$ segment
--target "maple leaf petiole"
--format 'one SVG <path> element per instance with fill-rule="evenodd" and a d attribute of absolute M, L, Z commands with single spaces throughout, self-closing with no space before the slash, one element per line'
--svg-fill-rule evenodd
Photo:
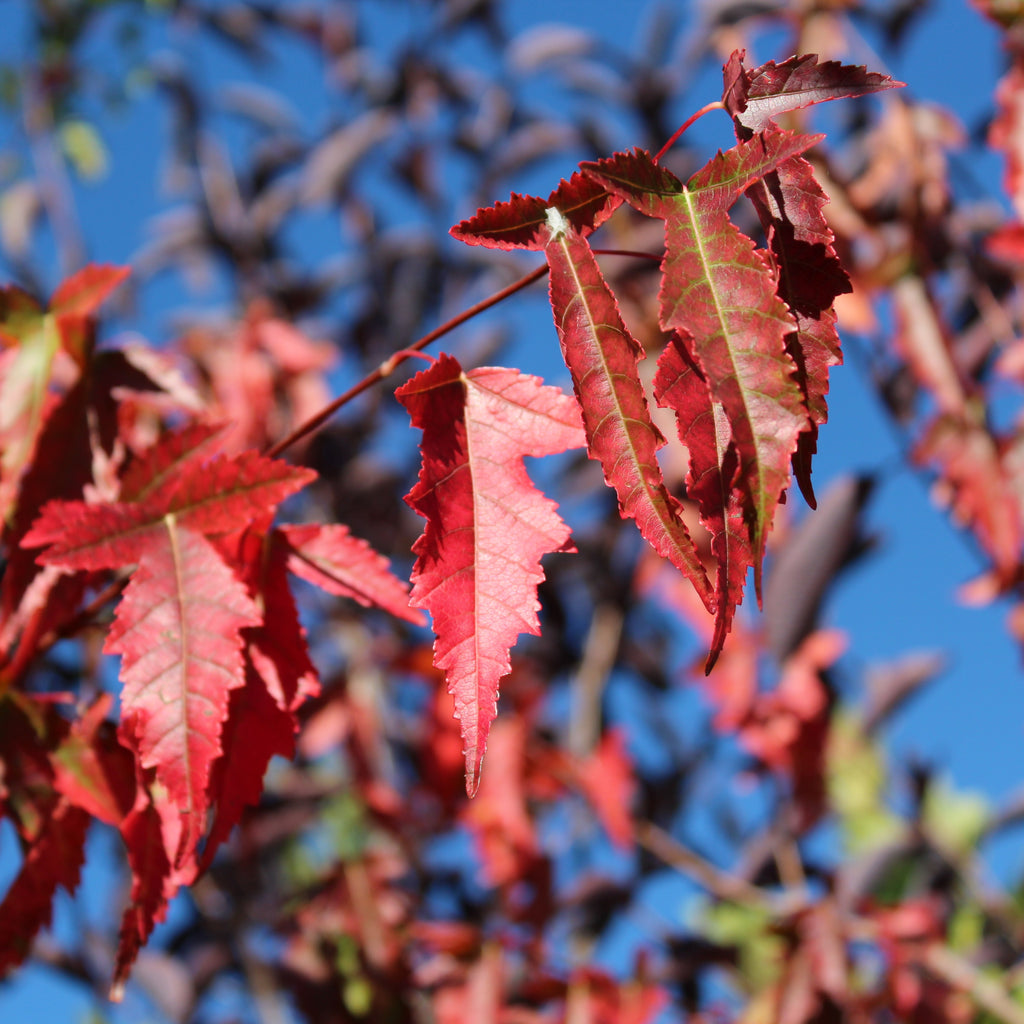
<path fill-rule="evenodd" d="M 716 100 L 705 105 L 689 117 L 678 130 L 674 132 L 653 158 L 656 164 L 689 128 L 700 118 L 706 114 L 719 109 L 726 109 L 724 103 L 720 100 Z"/>
<path fill-rule="evenodd" d="M 397 352 L 381 363 L 377 369 L 382 378 L 389 376 L 399 364 L 409 358 L 418 358 L 430 363 L 436 362 L 435 358 L 417 349 L 411 348 L 407 348 Z"/>

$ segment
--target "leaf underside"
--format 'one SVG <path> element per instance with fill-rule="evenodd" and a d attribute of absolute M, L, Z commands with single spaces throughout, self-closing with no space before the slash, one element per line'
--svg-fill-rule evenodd
<path fill-rule="evenodd" d="M 749 132 L 764 131 L 780 114 L 830 100 L 852 97 L 899 87 L 904 84 L 886 75 L 868 71 L 862 66 L 844 65 L 836 61 L 819 62 L 816 54 L 794 56 L 780 63 L 771 61 L 755 69 L 743 70 L 743 50 L 733 52 L 726 66 L 724 101 L 727 110 Z"/>
<path fill-rule="evenodd" d="M 288 569 L 301 578 L 335 595 L 352 598 L 365 607 L 379 607 L 416 625 L 424 624 L 423 615 L 409 607 L 409 598 L 407 586 L 391 573 L 388 560 L 376 552 L 364 541 L 352 535 L 343 524 L 284 526 L 277 531 L 286 546 Z"/>
<path fill-rule="evenodd" d="M 535 489 L 526 472 L 522 457 L 555 454 L 584 443 L 575 401 L 557 389 L 512 369 L 484 368 L 464 372 L 454 357 L 444 355 L 395 392 L 423 433 L 421 477 L 405 500 L 428 522 L 412 550 L 419 556 L 413 570 L 411 604 L 431 612 L 435 634 L 434 665 L 443 670 L 461 723 L 468 793 L 475 793 L 489 729 L 495 716 L 499 680 L 510 671 L 510 650 L 521 633 L 539 634 L 537 586 L 545 577 L 539 561 L 544 554 L 568 548 L 569 530 L 556 513 L 556 505 Z"/>
<path fill-rule="evenodd" d="M 162 544 L 154 540 L 145 551 L 119 605 L 103 650 L 121 655 L 122 713 L 119 735 L 124 743 L 137 752 L 140 766 L 155 769 L 157 782 L 166 790 L 166 800 L 176 811 L 179 837 L 171 858 L 178 867 L 189 861 L 205 828 L 211 765 L 221 753 L 220 735 L 227 713 L 229 691 L 243 684 L 241 630 L 262 621 L 244 586 L 204 537 L 181 526 L 170 515 L 163 524 Z"/>

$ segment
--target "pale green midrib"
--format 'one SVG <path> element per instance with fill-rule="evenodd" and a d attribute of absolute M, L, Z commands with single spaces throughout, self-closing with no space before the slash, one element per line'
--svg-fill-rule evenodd
<path fill-rule="evenodd" d="M 479 785 L 478 768 L 480 756 L 481 710 L 481 666 L 484 660 L 480 648 L 481 620 L 481 607 L 479 562 L 480 556 L 479 500 L 475 480 L 472 431 L 468 411 L 468 382 L 464 373 L 460 373 L 460 383 L 463 393 L 462 415 L 465 427 L 467 462 L 472 497 L 473 535 L 473 640 L 474 712 L 472 779 L 475 785 Z"/>
<path fill-rule="evenodd" d="M 181 703 L 184 736 L 182 758 L 187 785 L 187 813 L 189 817 L 188 831 L 193 831 L 199 824 L 192 819 L 195 812 L 193 797 L 191 751 L 189 741 L 188 692 L 187 684 L 189 640 L 187 625 L 187 610 L 185 598 L 184 571 L 178 540 L 176 518 L 174 512 L 169 512 L 163 519 L 169 534 L 181 632 L 179 648 L 181 659 L 180 681 Z"/>
<path fill-rule="evenodd" d="M 597 339 L 596 320 L 585 297 L 585 291 L 569 252 L 564 235 L 558 240 L 571 273 L 574 286 L 579 301 L 585 311 L 589 330 L 594 339 L 606 380 L 612 381 L 613 375 L 605 358 L 603 348 Z M 624 427 L 628 419 L 622 408 L 616 388 L 611 387 L 615 408 L 619 422 L 623 424 L 632 463 L 640 482 L 639 488 L 651 495 L 630 431 Z M 667 527 L 675 524 L 666 523 L 664 517 L 659 513 L 658 518 L 666 528 L 666 532 L 670 538 L 674 537 L 673 531 Z M 680 550 L 678 542 L 673 539 L 673 545 Z M 651 499 L 652 508 L 656 507 L 656 503 Z"/>
<path fill-rule="evenodd" d="M 733 351 L 732 334 L 728 329 L 726 317 L 715 286 L 709 271 L 710 261 L 705 250 L 697 218 L 697 212 L 692 201 L 693 193 L 685 187 L 679 198 L 685 205 L 685 209 L 693 231 L 695 245 L 714 304 L 723 339 L 726 345 L 735 380 L 740 380 Z M 753 421 L 747 401 L 747 389 L 742 384 L 739 389 L 745 417 L 750 426 L 751 437 L 758 455 L 757 462 L 758 492 L 761 496 L 758 502 L 761 519 L 768 505 L 767 488 L 761 457 L 762 449 L 757 433 L 753 428 Z M 759 538 L 764 533 L 765 526 L 759 520 L 757 532 Z"/>

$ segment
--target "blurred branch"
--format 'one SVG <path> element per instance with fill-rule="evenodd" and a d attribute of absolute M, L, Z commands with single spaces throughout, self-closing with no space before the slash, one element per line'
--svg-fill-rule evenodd
<path fill-rule="evenodd" d="M 57 249 L 60 277 L 64 279 L 84 264 L 86 256 L 86 250 L 76 212 L 65 162 L 56 142 L 52 107 L 44 92 L 37 73 L 27 73 L 25 77 L 23 120 L 37 177 L 39 195 L 52 230 Z"/>
<path fill-rule="evenodd" d="M 991 977 L 985 975 L 973 964 L 944 946 L 936 944 L 928 947 L 923 957 L 924 967 L 936 977 L 965 992 L 978 1007 L 1008 1024 L 1024 1024 L 1024 1009 Z"/>
<path fill-rule="evenodd" d="M 639 844 L 662 861 L 697 882 L 711 894 L 722 900 L 744 903 L 774 914 L 792 913 L 806 904 L 805 894 L 785 892 L 774 898 L 766 892 L 737 876 L 718 868 L 651 822 L 636 822 L 636 838 Z"/>
<path fill-rule="evenodd" d="M 602 695 L 616 660 L 623 626 L 623 615 L 621 609 L 602 603 L 595 608 L 579 667 L 572 684 L 572 707 L 568 728 L 568 750 L 574 758 L 583 758 L 593 750 L 600 736 Z"/>
<path fill-rule="evenodd" d="M 293 444 L 314 432 L 346 404 L 392 373 L 401 363 L 457 327 L 545 276 L 549 267 L 545 264 L 454 317 L 419 339 L 410 346 L 387 359 L 373 372 L 296 428 L 290 434 L 267 450 L 266 455 L 271 458 L 279 455 Z"/>

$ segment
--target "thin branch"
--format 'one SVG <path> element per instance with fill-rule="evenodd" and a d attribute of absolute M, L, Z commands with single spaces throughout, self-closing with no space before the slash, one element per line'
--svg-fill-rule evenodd
<path fill-rule="evenodd" d="M 1003 988 L 996 980 L 982 973 L 977 966 L 942 945 L 935 944 L 928 947 L 923 957 L 923 965 L 934 976 L 967 994 L 979 1008 L 986 1011 L 1007 1024 L 1024 1024 L 1024 1010 Z"/>
<path fill-rule="evenodd" d="M 419 339 L 410 346 L 396 353 L 383 362 L 373 372 L 296 428 L 284 438 L 269 448 L 265 454 L 269 457 L 276 457 L 293 444 L 316 431 L 342 407 L 392 373 L 397 366 L 457 327 L 542 278 L 549 270 L 545 264 L 454 317 Z"/>
<path fill-rule="evenodd" d="M 651 822 L 637 822 L 635 831 L 637 842 L 660 860 L 696 881 L 711 894 L 722 900 L 742 903 L 762 909 L 774 914 L 786 914 L 806 905 L 806 897 L 799 893 L 783 893 L 777 898 L 737 876 L 718 868 Z"/>
<path fill-rule="evenodd" d="M 85 261 L 85 246 L 78 220 L 64 158 L 55 142 L 52 106 L 41 81 L 41 72 L 24 75 L 23 105 L 22 116 L 39 188 L 39 194 L 56 243 L 61 276 L 66 277 L 79 268 Z"/>
<path fill-rule="evenodd" d="M 623 614 L 620 608 L 609 604 L 599 604 L 594 611 L 578 670 L 571 684 L 572 707 L 569 721 L 567 744 L 570 754 L 580 760 L 590 754 L 597 744 L 600 735 L 602 698 L 617 657 L 623 626 Z"/>

